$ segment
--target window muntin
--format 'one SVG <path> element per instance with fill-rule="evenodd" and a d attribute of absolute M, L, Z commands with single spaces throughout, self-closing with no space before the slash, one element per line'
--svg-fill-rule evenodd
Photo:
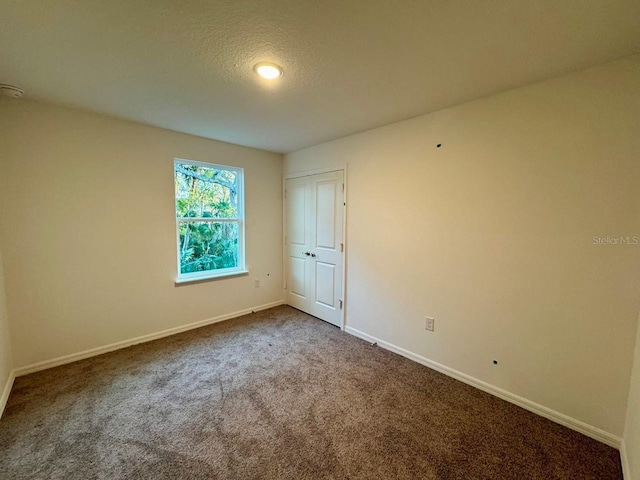
<path fill-rule="evenodd" d="M 201 279 L 236 274 L 245 270 L 244 257 L 244 246 L 243 169 L 235 167 L 211 164 L 180 159 L 175 159 L 174 164 L 176 224 L 178 272 L 178 280 Z"/>

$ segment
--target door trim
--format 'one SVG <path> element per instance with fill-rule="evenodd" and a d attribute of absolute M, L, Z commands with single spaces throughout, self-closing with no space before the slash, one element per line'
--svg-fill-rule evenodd
<path fill-rule="evenodd" d="M 287 225 L 285 192 L 286 188 L 286 180 L 296 178 L 339 171 L 343 172 L 344 191 L 343 200 L 343 219 L 342 242 L 344 247 L 343 252 L 342 279 L 343 277 L 341 294 L 342 298 L 341 321 L 341 330 L 345 331 L 346 327 L 347 291 L 347 253 L 348 249 L 347 242 L 347 209 L 348 199 L 347 195 L 348 189 L 347 185 L 348 179 L 348 171 L 347 164 L 330 167 L 322 168 L 283 174 L 281 198 L 282 198 L 282 216 L 283 220 L 282 227 L 282 236 L 283 240 L 282 244 L 283 272 L 283 291 L 286 304 L 286 289 L 287 273 L 285 270 L 286 246 L 284 240 L 286 233 Z"/>

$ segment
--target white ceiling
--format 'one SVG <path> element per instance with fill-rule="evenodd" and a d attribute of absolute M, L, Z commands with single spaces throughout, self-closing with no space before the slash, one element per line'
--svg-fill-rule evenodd
<path fill-rule="evenodd" d="M 640 0 L 627 0 L 101 0 L 0 0 L 0 83 L 14 84 L 26 90 L 26 97 L 77 107 L 206 137 L 278 152 L 287 152 L 558 75 L 640 51 Z M 272 61 L 282 65 L 286 73 L 279 81 L 268 84 L 251 71 L 257 61 Z"/>

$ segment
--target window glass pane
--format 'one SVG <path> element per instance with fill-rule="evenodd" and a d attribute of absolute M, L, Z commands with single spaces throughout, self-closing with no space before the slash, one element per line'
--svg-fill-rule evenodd
<path fill-rule="evenodd" d="M 226 218 L 238 218 L 238 179 L 235 171 L 185 164 L 175 163 L 175 179 L 176 213 L 177 217 L 203 217 Z"/>
<path fill-rule="evenodd" d="M 234 268 L 238 266 L 238 238 L 239 224 L 235 222 L 179 222 L 180 273 L 184 274 L 211 271 L 228 268 Z"/>

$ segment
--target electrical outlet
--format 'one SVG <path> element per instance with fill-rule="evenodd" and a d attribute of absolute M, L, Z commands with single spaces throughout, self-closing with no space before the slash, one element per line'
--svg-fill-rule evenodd
<path fill-rule="evenodd" d="M 429 331 L 434 331 L 434 325 L 435 321 L 434 318 L 429 317 L 425 317 L 425 329 Z"/>
<path fill-rule="evenodd" d="M 256 288 L 260 288 L 261 284 L 260 283 L 260 279 L 257 279 L 257 277 L 254 281 L 254 287 Z"/>

